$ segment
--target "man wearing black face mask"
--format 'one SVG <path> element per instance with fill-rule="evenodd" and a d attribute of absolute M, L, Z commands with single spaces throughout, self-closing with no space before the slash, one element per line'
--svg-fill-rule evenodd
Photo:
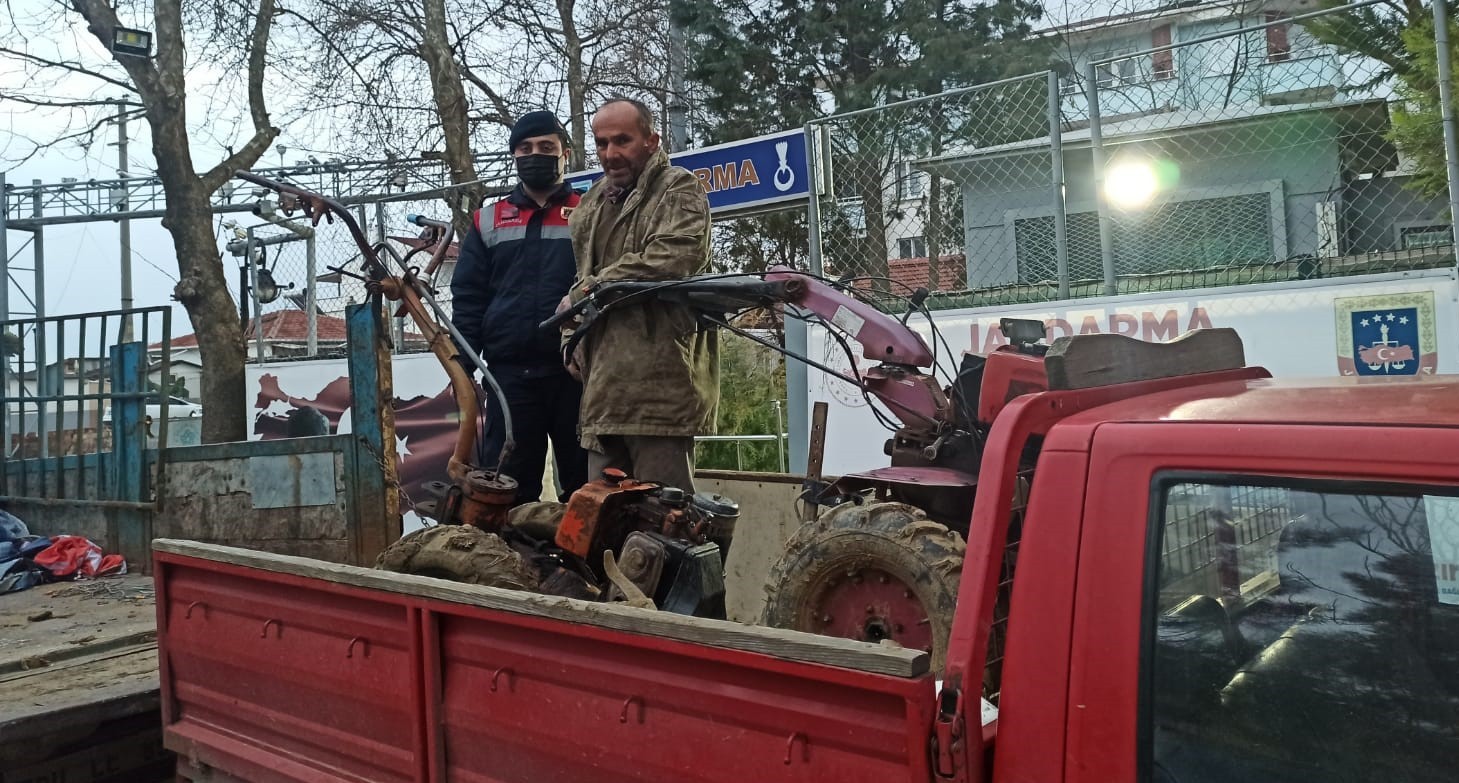
<path fill-rule="evenodd" d="M 453 300 L 452 322 L 469 344 L 464 348 L 483 356 L 502 388 L 513 417 L 516 448 L 503 470 L 519 482 L 517 504 L 539 500 L 548 440 L 552 443 L 562 500 L 586 482 L 587 457 L 578 440 L 577 428 L 582 386 L 563 368 L 557 335 L 537 330 L 537 324 L 550 316 L 575 277 L 575 262 L 567 220 L 580 198 L 563 180 L 569 149 L 567 131 L 550 111 L 537 111 L 522 115 L 511 131 L 509 143 L 520 183 L 505 199 L 483 207 L 473 215 L 473 226 L 463 240 L 451 285 Z M 477 464 L 493 468 L 504 438 L 502 414 L 494 400 L 488 400 L 487 430 L 481 441 Z"/>

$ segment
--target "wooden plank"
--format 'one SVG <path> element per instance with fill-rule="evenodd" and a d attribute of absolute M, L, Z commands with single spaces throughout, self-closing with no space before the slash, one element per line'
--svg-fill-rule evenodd
<path fill-rule="evenodd" d="M 366 588 L 539 617 L 764 654 L 783 659 L 848 668 L 899 677 L 917 677 L 929 671 L 929 657 L 925 652 L 774 628 L 759 627 L 610 604 L 471 585 L 425 577 L 395 573 L 189 541 L 160 539 L 153 542 L 154 551 Z"/>
<path fill-rule="evenodd" d="M 352 473 L 356 502 L 351 504 L 355 563 L 372 563 L 378 554 L 402 535 L 399 507 L 399 483 L 395 475 L 397 458 L 392 403 L 391 364 L 380 322 L 381 310 L 378 297 L 369 297 L 365 303 L 346 307 L 351 404 L 351 426 L 356 442 Z"/>
<path fill-rule="evenodd" d="M 1239 335 L 1231 327 L 1193 330 L 1167 343 L 1152 343 L 1117 334 L 1097 334 L 1062 337 L 1054 341 L 1044 359 L 1050 389 L 1070 390 L 1236 369 L 1245 366 L 1244 349 Z"/>
<path fill-rule="evenodd" d="M 133 717 L 158 710 L 159 703 L 154 609 L 150 577 L 133 574 L 90 581 L 45 585 L 4 597 L 0 604 L 0 706 L 0 771 L 46 757 L 49 747 L 68 737 L 86 735 L 100 722 Z"/>
<path fill-rule="evenodd" d="M 803 477 L 795 474 L 772 472 L 721 470 L 699 469 L 694 472 L 695 479 L 763 482 L 768 483 L 782 483 L 800 485 L 803 481 Z"/>
<path fill-rule="evenodd" d="M 353 439 L 349 434 L 268 440 L 245 441 L 167 448 L 167 460 L 169 467 L 179 462 L 207 462 L 231 459 L 244 459 L 256 456 L 284 455 L 323 452 L 341 452 L 348 448 Z"/>
<path fill-rule="evenodd" d="M 141 575 L 129 574 L 91 581 L 48 584 L 5 596 L 0 602 L 0 674 L 42 667 L 41 661 L 55 663 L 137 643 L 156 631 L 151 578 Z M 4 704 L 7 693 L 0 688 L 0 704 Z"/>
<path fill-rule="evenodd" d="M 814 403 L 809 441 L 809 449 L 806 481 L 806 485 L 813 485 L 824 480 L 822 475 L 828 411 L 828 403 L 821 401 Z M 802 521 L 809 522 L 816 520 L 819 515 L 819 505 L 806 500 L 803 506 Z"/>
<path fill-rule="evenodd" d="M 87 667 L 140 652 L 156 651 L 156 631 L 145 631 L 127 639 L 119 640 L 116 646 L 106 645 L 79 656 L 49 661 L 49 665 L 33 669 L 22 669 L 0 674 L 0 687 L 16 681 L 40 677 L 48 677 L 65 670 Z"/>
<path fill-rule="evenodd" d="M 7 683 L 6 711 L 0 717 L 1 757 L 14 751 L 12 744 L 21 740 L 56 736 L 64 729 L 83 729 L 104 721 L 127 717 L 160 709 L 160 698 L 157 650 L 143 649 L 67 671 L 51 678 L 39 677 Z"/>

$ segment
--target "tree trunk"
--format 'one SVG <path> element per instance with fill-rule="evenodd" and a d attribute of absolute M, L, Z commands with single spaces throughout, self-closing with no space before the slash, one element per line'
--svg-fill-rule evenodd
<path fill-rule="evenodd" d="M 570 169 L 581 172 L 586 166 L 586 130 L 589 120 L 587 116 L 586 101 L 587 85 L 584 78 L 583 47 L 574 19 L 575 0 L 557 0 L 556 4 L 562 26 L 570 116 L 569 122 L 572 141 Z"/>
<path fill-rule="evenodd" d="M 167 90 L 170 75 L 162 74 L 165 98 L 147 107 L 147 118 L 152 131 L 153 152 L 167 199 L 162 225 L 171 234 L 181 276 L 173 292 L 188 314 L 195 330 L 203 369 L 200 396 L 205 401 L 202 438 L 206 443 L 246 440 L 244 364 L 245 356 L 242 328 L 235 317 L 219 317 L 236 309 L 228 290 L 213 231 L 209 192 L 194 171 L 187 138 L 183 90 Z"/>
<path fill-rule="evenodd" d="M 881 158 L 875 155 L 857 155 L 854 159 L 859 198 L 862 203 L 865 223 L 864 260 L 858 269 L 852 270 L 857 274 L 886 278 L 890 277 L 890 252 L 888 246 L 885 211 L 884 174 Z M 872 285 L 876 290 L 890 290 L 887 280 L 875 280 Z"/>
<path fill-rule="evenodd" d="M 424 26 L 419 54 L 428 67 L 436 109 L 441 122 L 445 148 L 444 157 L 452 184 L 472 183 L 478 179 L 472 153 L 467 101 L 461 75 L 448 35 L 444 0 L 423 0 Z M 471 227 L 470 212 L 480 204 L 483 192 L 480 185 L 471 185 L 456 191 L 456 198 L 448 198 L 457 230 L 464 235 Z"/>
<path fill-rule="evenodd" d="M 181 0 L 156 0 L 155 11 L 156 58 L 115 57 L 129 75 L 143 103 L 152 138 L 153 152 L 166 201 L 162 224 L 171 234 L 180 274 L 173 296 L 183 305 L 194 327 L 203 365 L 201 396 L 204 402 L 202 441 L 209 443 L 244 440 L 246 436 L 245 416 L 244 351 L 241 326 L 231 315 L 234 309 L 214 235 L 210 195 L 239 169 L 253 165 L 279 132 L 269 122 L 264 100 L 264 75 L 268 38 L 275 9 L 273 0 L 260 0 L 249 39 L 248 98 L 255 134 L 244 146 L 200 177 L 195 171 L 187 132 L 185 62 Z M 72 7 L 86 19 L 89 32 L 105 46 L 111 41 L 118 24 L 114 9 L 103 0 L 71 0 Z"/>
<path fill-rule="evenodd" d="M 241 324 L 233 315 L 237 307 L 228 292 L 222 265 L 216 261 L 217 248 L 212 229 L 209 196 L 194 176 L 191 182 L 177 198 L 170 189 L 163 224 L 171 233 L 182 277 L 173 292 L 187 311 L 193 324 L 203 367 L 200 394 L 205 401 L 202 438 L 205 443 L 246 440 L 245 346 Z"/>

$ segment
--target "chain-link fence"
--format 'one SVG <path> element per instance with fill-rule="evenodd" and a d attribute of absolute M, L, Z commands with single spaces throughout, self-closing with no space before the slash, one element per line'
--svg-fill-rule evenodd
<path fill-rule="evenodd" d="M 1231 9 L 1227 15 L 1172 30 L 1167 24 L 1145 40 L 1163 45 L 1115 54 L 1071 52 L 1067 68 L 819 120 L 809 127 L 823 193 L 813 204 L 813 245 L 827 274 L 887 278 L 894 294 L 926 286 L 940 306 L 1002 305 L 1083 297 L 1412 270 L 1453 265 L 1452 236 L 1442 168 L 1427 171 L 1395 143 L 1395 123 L 1406 133 L 1439 137 L 1437 110 L 1429 128 L 1413 126 L 1426 116 L 1407 111 L 1397 87 L 1379 62 L 1353 52 L 1366 49 L 1358 26 L 1332 23 L 1348 8 L 1297 16 Z"/>
<path fill-rule="evenodd" d="M 1050 147 L 1050 89 L 1057 89 L 1050 74 L 1043 73 L 828 118 L 812 124 L 811 142 L 816 150 L 823 194 L 812 206 L 824 271 L 830 275 L 866 277 L 873 286 L 901 293 L 919 287 L 940 291 L 990 288 L 1018 275 L 1015 253 L 1004 225 L 1006 211 L 1020 206 L 1041 207 L 1054 202 L 1057 155 Z M 1023 240 L 1055 248 L 1054 234 Z"/>
<path fill-rule="evenodd" d="M 241 292 L 239 316 L 245 324 L 250 361 L 282 361 L 343 356 L 346 351 L 345 308 L 365 301 L 368 295 L 361 273 L 361 252 L 343 222 L 322 222 L 311 230 L 307 218 L 278 214 L 266 217 L 269 222 L 246 228 L 230 226 L 227 247 L 236 263 L 236 292 Z M 354 206 L 350 212 L 371 243 L 387 242 L 414 267 L 425 268 L 433 245 L 422 228 L 408 221 L 412 213 L 447 221 L 451 213 L 441 199 L 379 202 Z M 454 269 L 458 242 L 453 242 L 434 276 L 437 302 L 450 312 L 450 281 Z M 392 337 L 396 352 L 415 352 L 427 349 L 417 329 L 404 317 L 393 321 Z"/>

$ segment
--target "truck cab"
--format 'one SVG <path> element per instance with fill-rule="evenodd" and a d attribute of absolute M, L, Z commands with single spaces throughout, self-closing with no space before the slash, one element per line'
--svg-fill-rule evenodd
<path fill-rule="evenodd" d="M 1455 379 L 1276 381 L 1242 371 L 1209 380 L 1146 388 L 1032 395 L 1011 403 L 1001 424 L 1045 435 L 1023 513 L 1004 526 L 988 492 L 980 495 L 968 551 L 1004 551 L 1004 563 L 968 561 L 949 668 L 984 659 L 997 668 L 996 722 L 969 737 L 966 770 L 951 753 L 941 772 L 965 779 L 1064 781 L 1071 783 L 1357 780 L 1451 781 L 1459 764 L 1459 383 Z M 1013 564 L 1005 635 L 988 609 L 990 584 L 1009 576 L 1005 563 Z M 1037 425 L 1061 408 L 1079 408 L 1045 429 Z"/>

